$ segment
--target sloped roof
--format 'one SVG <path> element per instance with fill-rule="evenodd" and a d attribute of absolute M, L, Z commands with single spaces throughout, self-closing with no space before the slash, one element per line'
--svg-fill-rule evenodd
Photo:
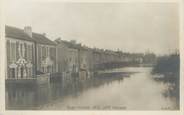
<path fill-rule="evenodd" d="M 81 48 L 80 44 L 74 44 L 68 41 L 62 40 L 62 44 L 63 42 L 67 47 L 75 49 L 80 49 Z"/>
<path fill-rule="evenodd" d="M 25 30 L 21 29 L 15 27 L 7 26 L 6 24 L 5 29 L 6 37 L 10 37 L 22 40 L 30 41 L 35 42 L 41 44 L 51 45 L 55 45 L 55 43 L 46 37 L 42 34 L 37 33 L 33 32 L 32 35 L 32 37 L 28 36 L 24 31 Z"/>
<path fill-rule="evenodd" d="M 43 35 L 42 34 L 34 33 L 32 34 L 33 38 L 33 40 L 34 38 L 36 42 L 40 44 L 54 45 L 56 45 L 55 42 L 52 41 Z"/>
<path fill-rule="evenodd" d="M 92 50 L 92 49 L 86 46 L 82 45 L 79 43 L 73 43 L 69 41 L 63 40 L 59 41 L 62 42 L 66 47 L 79 50 L 81 50 L 85 51 L 83 50 L 87 51 Z"/>
<path fill-rule="evenodd" d="M 5 26 L 5 33 L 6 37 L 9 37 L 18 39 L 22 40 L 33 41 L 34 43 L 34 39 L 33 39 L 26 34 L 23 30 L 18 28 L 9 26 Z"/>

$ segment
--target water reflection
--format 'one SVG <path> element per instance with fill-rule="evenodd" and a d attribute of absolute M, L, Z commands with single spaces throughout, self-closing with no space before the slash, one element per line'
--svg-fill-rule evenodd
<path fill-rule="evenodd" d="M 64 110 L 69 109 L 73 110 L 78 109 L 108 109 L 106 110 L 113 109 L 119 109 L 142 110 L 156 110 L 168 108 L 171 109 L 176 109 L 176 104 L 173 98 L 168 97 L 164 97 L 163 93 L 167 90 L 168 86 L 167 84 L 162 83 L 152 80 L 153 75 L 150 74 L 151 68 L 120 68 L 122 69 L 117 69 L 110 72 L 115 72 L 119 74 L 113 74 L 113 77 L 105 73 L 109 73 L 109 70 L 102 74 L 104 75 L 97 76 L 83 83 L 75 81 L 74 83 L 67 87 L 63 86 L 60 82 L 52 82 L 51 84 L 43 85 L 19 85 L 15 84 L 6 86 L 6 109 L 32 109 L 55 110 Z M 124 73 L 121 74 L 117 72 L 132 72 L 129 77 L 123 77 Z"/>

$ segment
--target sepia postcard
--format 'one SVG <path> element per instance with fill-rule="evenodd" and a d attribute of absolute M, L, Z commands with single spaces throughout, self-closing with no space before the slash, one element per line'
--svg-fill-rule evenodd
<path fill-rule="evenodd" d="M 41 1 L 29 0 L 3 0 L 1 6 L 0 29 L 1 37 L 1 83 L 0 87 L 2 107 L 0 115 L 18 114 L 43 114 L 42 112 L 48 112 L 44 114 L 53 114 L 60 112 L 56 114 L 71 114 L 69 112 L 76 112 L 72 114 L 91 114 L 105 115 L 107 111 L 111 114 L 139 114 L 142 114 L 138 112 L 152 112 L 148 114 L 175 115 L 182 115 L 184 107 L 183 97 L 182 54 L 184 33 L 183 14 L 184 12 L 182 0 L 156 1 L 137 1 L 129 0 L 112 2 L 114 1 L 90 1 L 86 2 L 82 1 L 49 1 L 39 0 Z"/>

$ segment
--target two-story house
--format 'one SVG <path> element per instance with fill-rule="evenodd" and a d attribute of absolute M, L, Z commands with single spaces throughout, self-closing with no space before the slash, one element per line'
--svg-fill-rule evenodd
<path fill-rule="evenodd" d="M 27 79 L 35 77 L 36 72 L 35 71 L 36 66 L 35 63 L 35 41 L 32 37 L 28 35 L 26 29 L 25 30 L 19 29 L 14 27 L 6 26 L 5 31 L 6 42 L 6 46 L 7 52 L 6 50 L 7 58 L 7 72 L 6 79 Z"/>
<path fill-rule="evenodd" d="M 6 50 L 7 58 L 7 72 L 6 79 L 32 79 L 36 78 L 38 74 L 51 73 L 57 72 L 56 57 L 56 50 L 55 43 L 47 38 L 44 34 L 41 34 L 33 32 L 32 31 L 31 27 L 28 26 L 23 29 L 15 28 L 17 27 L 6 26 L 5 28 L 6 46 L 7 52 Z"/>

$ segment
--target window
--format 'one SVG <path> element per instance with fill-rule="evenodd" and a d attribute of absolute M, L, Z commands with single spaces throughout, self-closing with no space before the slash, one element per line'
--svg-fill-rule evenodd
<path fill-rule="evenodd" d="M 10 42 L 11 41 L 7 40 L 7 60 L 9 64 L 10 58 Z"/>
<path fill-rule="evenodd" d="M 16 61 L 16 46 L 15 42 L 10 42 L 10 59 L 13 63 L 14 62 Z"/>
<path fill-rule="evenodd" d="M 32 72 L 33 74 L 32 68 L 31 66 L 30 71 L 30 75 L 32 78 Z"/>
<path fill-rule="evenodd" d="M 45 73 L 49 72 L 48 71 L 46 66 L 45 69 Z"/>
<path fill-rule="evenodd" d="M 30 68 L 27 68 L 27 77 L 30 77 Z"/>
<path fill-rule="evenodd" d="M 27 54 L 27 61 L 30 61 L 30 45 L 27 45 L 27 52 L 26 50 Z"/>
<path fill-rule="evenodd" d="M 28 59 L 28 55 L 27 50 L 28 52 L 28 47 L 27 43 L 24 43 L 24 51 L 23 49 L 24 54 L 23 56 L 27 61 Z"/>
<path fill-rule="evenodd" d="M 47 54 L 46 55 L 47 50 L 46 52 L 46 47 L 44 46 L 42 46 L 42 59 L 45 59 Z"/>
<path fill-rule="evenodd" d="M 47 73 L 51 72 L 50 71 L 50 66 L 47 66 Z"/>
<path fill-rule="evenodd" d="M 15 73 L 16 75 L 15 71 L 15 68 L 10 68 L 10 78 L 15 78 Z"/>
<path fill-rule="evenodd" d="M 27 45 L 27 51 L 28 61 L 32 61 L 32 51 L 33 53 L 32 49 L 32 45 Z"/>
<path fill-rule="evenodd" d="M 54 73 L 55 72 L 54 67 L 52 64 L 51 68 L 51 72 Z"/>
<path fill-rule="evenodd" d="M 24 74 L 24 68 L 22 67 L 20 68 L 21 72 L 21 78 L 23 78 Z"/>
<path fill-rule="evenodd" d="M 50 48 L 46 47 L 46 57 L 50 56 L 49 55 L 49 49 Z"/>
<path fill-rule="evenodd" d="M 45 69 L 46 68 L 42 67 L 42 72 L 45 73 Z"/>
<path fill-rule="evenodd" d="M 33 57 L 33 50 L 34 50 L 31 44 L 30 46 L 30 61 L 32 61 Z"/>
<path fill-rule="evenodd" d="M 27 75 L 30 79 L 32 76 L 32 67 L 28 68 L 27 69 Z"/>
<path fill-rule="evenodd" d="M 20 44 L 20 55 L 23 56 L 23 49 L 22 51 L 23 47 L 23 44 Z"/>

